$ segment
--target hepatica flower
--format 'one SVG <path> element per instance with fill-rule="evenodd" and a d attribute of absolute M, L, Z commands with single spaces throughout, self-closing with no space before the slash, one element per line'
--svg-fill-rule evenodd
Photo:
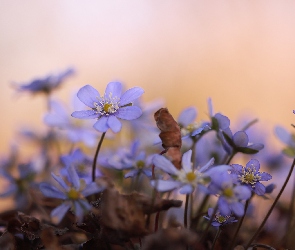
<path fill-rule="evenodd" d="M 99 92 L 91 86 L 87 85 L 83 87 L 79 90 L 77 95 L 80 100 L 86 105 L 91 108 L 90 110 L 78 111 L 73 112 L 72 115 L 73 117 L 81 119 L 90 119 L 92 118 L 97 119 L 97 122 L 92 126 L 97 130 L 101 132 L 106 132 L 109 128 L 116 133 L 120 131 L 122 126 L 121 122 L 117 119 L 130 120 L 136 119 L 141 116 L 142 112 L 140 108 L 136 106 L 133 106 L 132 102 L 139 98 L 144 92 L 143 88 L 138 87 L 134 87 L 128 90 L 121 95 L 122 89 L 122 84 L 119 82 L 110 82 L 107 86 L 104 95 L 100 96 Z"/>
<path fill-rule="evenodd" d="M 52 90 L 56 89 L 57 88 L 63 83 L 66 78 L 74 74 L 74 69 L 70 68 L 58 73 L 52 74 L 50 74 L 42 78 L 37 78 L 26 84 L 19 85 L 17 88 L 20 91 L 24 91 L 29 92 L 33 94 L 40 93 L 44 92 L 42 93 L 48 94 L 52 92 Z"/>
<path fill-rule="evenodd" d="M 264 195 L 266 191 L 266 190 L 265 186 L 259 181 L 267 181 L 271 179 L 273 177 L 269 174 L 264 172 L 260 172 L 259 169 L 260 169 L 260 165 L 259 161 L 255 159 L 251 159 L 246 165 L 245 167 L 242 166 L 238 164 L 231 164 L 232 168 L 231 173 L 235 178 L 235 179 L 243 185 L 246 185 L 247 187 L 258 195 Z"/>
<path fill-rule="evenodd" d="M 233 179 L 231 175 L 226 171 L 221 172 L 216 172 L 211 174 L 211 178 L 212 182 L 210 184 L 208 188 L 212 194 L 219 196 L 218 203 L 218 209 L 222 215 L 227 215 L 232 212 L 238 216 L 242 216 L 244 213 L 244 203 L 241 201 L 249 199 L 251 195 L 251 191 L 246 187 L 242 185 L 235 184 Z"/>
<path fill-rule="evenodd" d="M 237 222 L 236 218 L 231 214 L 227 215 L 221 215 L 219 211 L 218 211 L 214 214 L 213 215 L 214 210 L 213 208 L 209 208 L 208 211 L 208 217 L 206 216 L 203 217 L 209 220 L 210 220 L 211 217 L 214 216 L 213 220 L 211 224 L 212 226 L 216 227 L 220 227 Z"/>
<path fill-rule="evenodd" d="M 63 200 L 62 204 L 57 207 L 51 212 L 51 216 L 54 223 L 58 224 L 62 219 L 68 210 L 71 209 L 75 214 L 80 223 L 83 219 L 84 213 L 91 210 L 93 208 L 86 199 L 85 197 L 102 191 L 105 187 L 100 187 L 94 182 L 83 186 L 74 167 L 71 166 L 67 168 L 69 184 L 66 183 L 61 177 L 56 175 L 52 173 L 52 177 L 58 182 L 62 189 L 57 189 L 57 188 L 47 183 L 41 183 L 40 188 L 41 192 L 47 197 L 60 199 Z"/>
<path fill-rule="evenodd" d="M 187 194 L 192 193 L 197 185 L 202 184 L 206 184 L 209 180 L 209 176 L 205 173 L 208 168 L 215 162 L 213 158 L 204 166 L 198 170 L 192 169 L 191 159 L 192 149 L 183 154 L 182 161 L 182 169 L 178 170 L 171 162 L 162 155 L 158 155 L 154 156 L 153 161 L 154 165 L 172 176 L 174 178 L 171 180 L 152 180 L 151 185 L 155 187 L 159 192 L 164 192 L 173 190 L 177 188 L 180 188 L 179 192 L 182 194 Z"/>

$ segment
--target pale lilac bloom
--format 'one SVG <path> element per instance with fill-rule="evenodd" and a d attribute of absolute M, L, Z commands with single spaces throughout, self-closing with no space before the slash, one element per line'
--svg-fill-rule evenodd
<path fill-rule="evenodd" d="M 122 84 L 119 82 L 110 82 L 107 86 L 104 95 L 100 96 L 99 92 L 91 86 L 87 85 L 83 87 L 78 91 L 77 95 L 81 102 L 82 102 L 87 106 L 91 108 L 90 110 L 76 111 L 72 113 L 73 117 L 81 119 L 97 119 L 97 122 L 92 126 L 97 130 L 101 132 L 106 132 L 110 128 L 115 134 L 121 130 L 122 124 L 118 119 L 129 120 L 137 119 L 141 116 L 142 112 L 140 108 L 136 106 L 133 106 L 133 102 L 141 96 L 144 92 L 142 88 L 138 87 L 134 87 L 121 94 L 122 90 Z"/>
<path fill-rule="evenodd" d="M 82 121 L 78 122 L 77 119 L 72 118 L 69 114 L 68 110 L 59 102 L 55 101 L 51 101 L 50 104 L 51 108 L 51 112 L 46 114 L 44 118 L 44 123 L 51 127 L 56 127 L 62 130 L 66 133 L 66 137 L 73 143 L 82 142 L 86 145 L 90 147 L 94 146 L 97 142 L 98 134 L 89 126 L 86 121 Z"/>
<path fill-rule="evenodd" d="M 286 145 L 286 148 L 283 149 L 283 153 L 288 156 L 294 158 L 295 156 L 295 134 L 293 133 L 288 132 L 286 129 L 280 126 L 276 126 L 275 129 L 275 133 L 279 140 Z"/>
<path fill-rule="evenodd" d="M 180 113 L 178 118 L 177 121 L 180 126 L 181 129 L 181 133 L 182 137 L 189 136 L 193 136 L 197 135 L 201 133 L 205 130 L 209 130 L 210 128 L 209 123 L 207 122 L 196 122 L 197 112 L 196 108 L 192 107 L 189 107 L 185 109 Z"/>
<path fill-rule="evenodd" d="M 97 182 L 92 182 L 84 186 L 81 182 L 75 169 L 72 165 L 67 168 L 69 184 L 66 183 L 63 178 L 52 173 L 52 177 L 60 184 L 61 189 L 58 189 L 50 184 L 46 183 L 41 183 L 39 187 L 44 196 L 63 200 L 63 203 L 54 209 L 51 213 L 51 217 L 53 222 L 57 224 L 60 222 L 70 208 L 74 212 L 79 222 L 82 222 L 84 214 L 92 209 L 92 204 L 91 206 L 85 197 L 100 192 L 104 190 L 104 186 L 98 186 Z"/>
<path fill-rule="evenodd" d="M 219 211 L 218 211 L 214 214 L 213 215 L 214 210 L 213 208 L 209 208 L 208 211 L 208 216 L 205 216 L 203 217 L 209 220 L 210 220 L 212 216 L 214 216 L 213 220 L 211 224 L 212 226 L 217 227 L 228 225 L 234 223 L 238 221 L 231 213 L 228 215 L 221 215 Z"/>
<path fill-rule="evenodd" d="M 134 141 L 129 148 L 124 147 L 118 149 L 116 153 L 112 152 L 102 155 L 99 159 L 100 164 L 104 167 L 119 170 L 128 170 L 124 177 L 126 178 L 135 176 L 142 173 L 148 177 L 152 175 L 151 167 L 153 155 L 146 156 L 145 152 L 139 148 L 140 144 L 139 141 Z"/>
<path fill-rule="evenodd" d="M 92 170 L 92 167 L 93 159 L 82 152 L 81 149 L 76 149 L 70 154 L 61 156 L 61 161 L 64 165 L 66 167 L 61 170 L 61 174 L 68 177 L 68 173 L 67 168 L 71 166 L 73 166 L 78 174 L 79 178 L 84 179 L 87 183 L 91 182 L 92 178 L 91 174 Z M 102 177 L 103 175 L 99 169 L 96 169 L 96 177 Z"/>
<path fill-rule="evenodd" d="M 219 196 L 218 203 L 217 201 L 219 211 L 223 215 L 227 215 L 232 212 L 238 216 L 242 216 L 244 213 L 244 203 L 241 201 L 249 199 L 251 195 L 251 191 L 245 186 L 234 184 L 234 180 L 230 174 L 226 170 L 221 172 L 216 172 L 211 174 L 211 182 L 208 188 L 212 194 Z"/>
<path fill-rule="evenodd" d="M 213 158 L 205 165 L 199 169 L 192 169 L 192 165 L 191 161 L 192 149 L 183 154 L 182 161 L 182 169 L 178 170 L 168 159 L 161 155 L 155 155 L 153 159 L 153 164 L 154 162 L 155 167 L 159 168 L 163 171 L 171 175 L 174 178 L 167 180 L 152 180 L 151 185 L 156 188 L 160 192 L 164 192 L 173 190 L 179 188 L 179 192 L 182 194 L 188 194 L 193 192 L 195 188 L 199 185 L 204 185 L 208 182 L 210 178 L 208 172 L 206 172 L 210 166 L 212 166 L 214 162 Z"/>
<path fill-rule="evenodd" d="M 243 185 L 247 186 L 250 190 L 254 192 L 258 195 L 264 195 L 266 191 L 266 190 L 265 186 L 259 181 L 267 181 L 271 179 L 273 177 L 269 174 L 264 172 L 260 172 L 260 165 L 259 161 L 255 159 L 251 159 L 246 165 L 244 168 L 242 165 L 236 164 L 232 164 L 231 174 L 234 176 L 235 180 Z"/>
<path fill-rule="evenodd" d="M 75 71 L 74 70 L 73 68 L 69 68 L 64 71 L 57 73 L 49 74 L 46 76 L 41 78 L 37 78 L 33 80 L 28 83 L 17 86 L 18 91 L 24 91 L 29 92 L 33 94 L 40 93 L 42 92 L 47 94 L 51 93 L 54 89 L 58 88 L 64 81 L 68 77 L 73 75 Z"/>

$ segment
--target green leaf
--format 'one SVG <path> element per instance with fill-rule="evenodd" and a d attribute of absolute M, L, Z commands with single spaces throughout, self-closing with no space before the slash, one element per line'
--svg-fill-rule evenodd
<path fill-rule="evenodd" d="M 286 148 L 282 150 L 283 154 L 287 155 L 286 156 L 294 158 L 295 156 L 295 148 L 289 147 Z"/>

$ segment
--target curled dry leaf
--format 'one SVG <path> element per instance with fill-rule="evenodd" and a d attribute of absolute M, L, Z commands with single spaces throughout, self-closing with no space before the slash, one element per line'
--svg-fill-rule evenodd
<path fill-rule="evenodd" d="M 182 145 L 180 128 L 178 124 L 169 112 L 167 108 L 161 108 L 154 114 L 154 118 L 156 122 L 157 126 L 161 131 L 159 135 L 159 136 L 162 141 L 162 145 L 166 152 L 166 156 L 171 159 L 172 163 L 174 164 L 176 168 L 180 169 L 181 167 L 181 159 L 182 155 L 180 151 L 181 145 Z"/>

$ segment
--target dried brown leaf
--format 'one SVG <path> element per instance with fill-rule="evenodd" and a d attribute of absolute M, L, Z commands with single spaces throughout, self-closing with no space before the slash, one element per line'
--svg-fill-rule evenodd
<path fill-rule="evenodd" d="M 178 124 L 169 112 L 167 108 L 161 108 L 154 114 L 154 118 L 156 122 L 157 126 L 160 130 L 161 131 L 159 135 L 162 141 L 162 145 L 163 147 L 166 151 L 166 156 L 170 158 L 175 167 L 179 169 L 181 168 L 181 159 L 182 155 L 180 151 L 181 145 L 182 145 L 180 128 Z"/>

